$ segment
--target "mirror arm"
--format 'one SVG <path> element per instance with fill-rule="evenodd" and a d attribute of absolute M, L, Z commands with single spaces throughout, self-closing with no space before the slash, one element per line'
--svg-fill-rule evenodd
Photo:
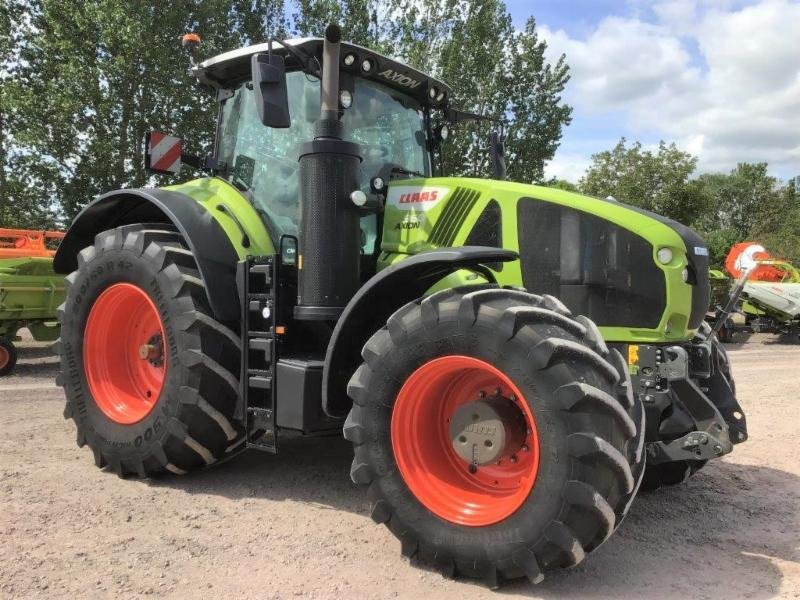
<path fill-rule="evenodd" d="M 319 62 L 315 58 L 304 51 L 299 50 L 284 42 L 281 42 L 281 46 L 299 63 L 303 72 L 313 76 L 320 77 L 321 75 L 319 66 Z M 317 67 L 313 67 L 313 62 L 317 62 Z"/>

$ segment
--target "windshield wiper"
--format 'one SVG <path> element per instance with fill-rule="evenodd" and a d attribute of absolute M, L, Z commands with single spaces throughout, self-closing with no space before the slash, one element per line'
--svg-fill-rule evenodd
<path fill-rule="evenodd" d="M 406 175 L 411 175 L 423 178 L 425 177 L 425 174 L 418 171 L 410 170 L 402 167 L 396 166 L 391 169 L 390 173 L 394 174 L 395 173 Z"/>

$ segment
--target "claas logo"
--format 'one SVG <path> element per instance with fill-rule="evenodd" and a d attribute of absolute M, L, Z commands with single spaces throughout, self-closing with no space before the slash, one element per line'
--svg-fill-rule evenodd
<path fill-rule="evenodd" d="M 432 190 L 430 191 L 417 192 L 401 194 L 399 200 L 399 204 L 420 203 L 435 201 L 438 199 L 438 190 Z"/>

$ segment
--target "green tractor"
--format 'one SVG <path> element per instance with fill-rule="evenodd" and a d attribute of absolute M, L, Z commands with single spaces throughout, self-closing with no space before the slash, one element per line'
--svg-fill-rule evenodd
<path fill-rule="evenodd" d="M 453 109 L 449 86 L 396 60 L 342 41 L 334 25 L 321 38 L 265 43 L 228 52 L 192 66 L 195 77 L 215 94 L 220 110 L 213 156 L 182 158 L 210 172 L 208 176 L 165 188 L 112 190 L 92 203 L 75 219 L 55 258 L 55 268 L 67 275 L 67 298 L 61 309 L 60 383 L 67 397 L 65 416 L 76 421 L 78 446 L 90 446 L 96 463 L 124 477 L 191 473 L 252 448 L 276 453 L 284 436 L 343 434 L 355 447 L 350 478 L 367 489 L 372 518 L 399 538 L 403 554 L 448 574 L 479 578 L 491 585 L 522 576 L 538 583 L 547 571 L 578 564 L 617 529 L 640 487 L 676 483 L 747 438 L 745 420 L 735 398 L 726 353 L 702 322 L 709 303 L 708 249 L 694 231 L 660 216 L 612 201 L 503 180 L 502 137 L 491 135 L 497 180 L 448 177 L 441 170 L 441 148 L 449 126 L 478 117 Z M 149 166 L 174 169 L 182 154 L 174 139 L 159 135 L 149 139 Z"/>

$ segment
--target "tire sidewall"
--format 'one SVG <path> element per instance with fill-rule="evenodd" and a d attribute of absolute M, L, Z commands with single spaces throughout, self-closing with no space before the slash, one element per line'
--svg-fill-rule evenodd
<path fill-rule="evenodd" d="M 477 553 L 492 557 L 508 554 L 508 540 L 530 540 L 532 533 L 541 534 L 563 509 L 563 487 L 574 467 L 567 448 L 568 428 L 553 393 L 557 387 L 572 380 L 568 370 L 559 366 L 543 371 L 536 371 L 526 359 L 532 340 L 517 336 L 511 340 L 503 340 L 492 323 L 479 321 L 470 327 L 459 326 L 456 322 L 440 322 L 435 328 L 408 330 L 404 340 L 394 345 L 391 361 L 382 361 L 383 368 L 374 374 L 372 381 L 374 397 L 389 399 L 385 405 L 374 403 L 365 408 L 371 431 L 378 432 L 369 447 L 383 497 L 392 497 L 396 514 L 406 527 L 410 527 L 420 539 L 439 540 L 450 548 L 458 548 L 468 557 Z M 431 360 L 449 354 L 470 356 L 489 363 L 501 370 L 521 391 L 533 414 L 539 442 L 539 464 L 535 484 L 524 504 L 500 523 L 481 527 L 469 527 L 446 521 L 433 514 L 414 496 L 398 470 L 391 445 L 391 418 L 394 401 L 407 377 L 421 365 Z"/>
<path fill-rule="evenodd" d="M 61 333 L 62 353 L 62 369 L 66 394 L 79 430 L 91 441 L 90 445 L 108 455 L 123 459 L 134 456 L 146 456 L 166 438 L 168 425 L 178 409 L 177 394 L 180 384 L 179 353 L 178 336 L 175 325 L 178 315 L 174 303 L 168 301 L 166 279 L 151 261 L 123 248 L 116 247 L 96 254 L 79 267 L 74 281 L 69 288 L 65 302 Z M 156 305 L 164 331 L 167 369 L 162 391 L 153 408 L 144 418 L 134 424 L 120 424 L 113 421 L 101 410 L 93 399 L 87 382 L 83 358 L 83 338 L 88 316 L 99 295 L 110 286 L 118 283 L 130 283 L 142 289 Z"/>

